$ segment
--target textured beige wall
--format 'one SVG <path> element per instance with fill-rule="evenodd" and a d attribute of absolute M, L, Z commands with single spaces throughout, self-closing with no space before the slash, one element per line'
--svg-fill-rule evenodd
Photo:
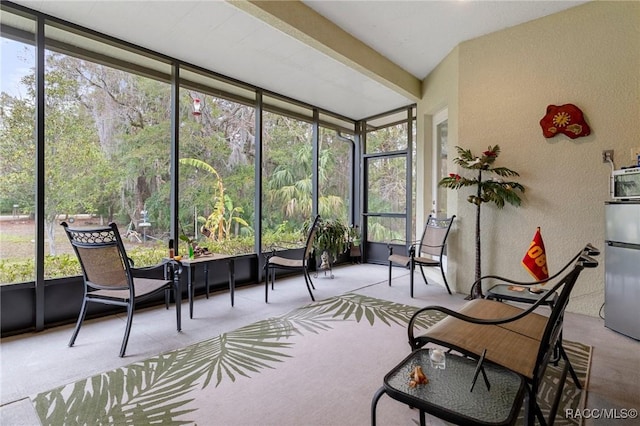
<path fill-rule="evenodd" d="M 541 227 L 551 271 L 555 271 L 588 241 L 604 250 L 604 202 L 610 198 L 608 190 L 610 167 L 602 162 L 601 150 L 614 149 L 616 168 L 632 164 L 632 149 L 640 145 L 640 2 L 596 2 L 585 4 L 554 15 L 463 43 L 423 83 L 423 98 L 418 105 L 418 119 L 426 119 L 444 104 L 454 105 L 449 111 L 451 158 L 455 157 L 455 144 L 479 153 L 490 145 L 499 144 L 503 152 L 496 163 L 515 170 L 522 176 L 517 180 L 526 187 L 522 207 L 516 208 L 508 205 L 501 211 L 493 205 L 482 205 L 482 254 L 483 274 L 495 273 L 525 280 L 530 278 L 520 263 L 537 226 Z M 450 272 L 458 292 L 467 293 L 474 277 L 474 207 L 465 201 L 471 190 L 450 191 L 449 211 L 459 216 L 455 238 L 450 242 Z M 543 137 L 539 122 L 549 104 L 561 105 L 571 102 L 582 109 L 592 130 L 591 135 L 573 140 L 561 135 L 548 139 Z M 586 270 L 575 288 L 568 310 L 596 317 L 604 300 L 604 265 L 595 270 Z M 431 202 L 430 186 L 417 189 L 424 192 L 425 207 Z M 430 136 L 425 134 L 418 140 L 430 144 Z M 451 162 L 450 171 L 459 171 Z M 457 63 L 457 70 L 452 70 L 451 63 Z"/>

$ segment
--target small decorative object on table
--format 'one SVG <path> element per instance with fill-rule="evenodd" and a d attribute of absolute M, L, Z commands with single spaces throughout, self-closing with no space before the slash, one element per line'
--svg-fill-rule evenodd
<path fill-rule="evenodd" d="M 197 242 L 184 234 L 181 234 L 180 237 L 181 240 L 187 243 L 188 249 L 188 257 L 192 260 L 198 257 L 212 254 L 207 247 L 203 247 L 199 246 Z"/>
<path fill-rule="evenodd" d="M 429 353 L 430 363 L 433 368 L 438 369 L 446 369 L 446 358 L 445 353 L 442 349 L 434 348 L 430 348 Z"/>
<path fill-rule="evenodd" d="M 421 366 L 416 366 L 411 372 L 409 376 L 409 387 L 414 388 L 420 384 L 428 384 L 429 380 L 424 373 Z"/>
<path fill-rule="evenodd" d="M 197 245 L 194 240 L 187 236 L 186 234 L 182 233 L 179 238 L 187 244 L 187 248 L 188 258 L 190 259 L 194 259 L 195 257 L 195 246 Z"/>

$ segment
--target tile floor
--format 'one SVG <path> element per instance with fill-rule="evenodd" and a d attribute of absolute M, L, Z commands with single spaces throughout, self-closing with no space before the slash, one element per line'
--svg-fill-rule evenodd
<path fill-rule="evenodd" d="M 117 315 L 84 323 L 73 349 L 67 346 L 73 325 L 63 326 L 39 332 L 2 339 L 0 347 L 0 425 L 40 425 L 28 397 L 46 390 L 196 342 L 265 318 L 282 314 L 310 302 L 302 277 L 289 277 L 277 281 L 275 291 L 269 293 L 269 304 L 264 304 L 264 284 L 241 287 L 236 290 L 235 307 L 231 307 L 228 292 L 222 291 L 214 294 L 208 300 L 203 296 L 196 298 L 193 319 L 188 319 L 188 303 L 183 303 L 183 330 L 179 334 L 175 329 L 175 312 L 161 307 L 138 311 L 135 316 L 126 356 L 122 359 L 118 357 L 126 315 Z M 593 353 L 587 402 L 587 409 L 640 409 L 640 342 L 626 337 L 605 328 L 603 319 L 568 313 L 565 320 L 564 338 L 580 341 L 593 346 Z M 321 275 L 314 280 L 316 287 L 315 296 L 317 300 L 352 291 L 388 300 L 419 306 L 434 304 L 456 308 L 464 303 L 464 295 L 448 296 L 435 271 L 427 276 L 437 284 L 427 286 L 421 285 L 422 279 L 417 271 L 415 298 L 409 298 L 408 270 L 400 268 L 393 268 L 393 285 L 389 287 L 386 280 L 388 270 L 384 265 L 346 265 L 334 269 L 335 279 Z M 617 424 L 620 420 L 588 419 L 586 425 Z"/>

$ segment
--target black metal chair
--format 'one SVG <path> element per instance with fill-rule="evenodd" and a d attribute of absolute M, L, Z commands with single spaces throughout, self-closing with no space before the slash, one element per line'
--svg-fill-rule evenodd
<path fill-rule="evenodd" d="M 533 425 L 536 417 L 542 425 L 547 423 L 537 401 L 537 397 L 541 381 L 549 362 L 555 359 L 555 354 L 559 353 L 564 365 L 549 416 L 549 424 L 553 423 L 568 371 L 578 388 L 582 388 L 562 345 L 562 331 L 564 314 L 571 292 L 583 268 L 595 268 L 599 263 L 591 257 L 599 254 L 599 250 L 588 244 L 566 264 L 574 267 L 559 278 L 558 282 L 534 304 L 525 309 L 508 304 L 486 299 L 477 299 L 469 301 L 457 312 L 441 306 L 428 306 L 415 312 L 408 325 L 408 337 L 411 350 L 416 350 L 430 343 L 444 347 L 473 358 L 486 360 L 520 374 L 525 380 L 527 387 L 525 410 L 525 424 Z M 431 311 L 440 311 L 448 316 L 419 334 L 416 330 L 421 315 Z M 559 290 L 559 294 L 548 317 L 534 312 L 539 306 L 547 304 L 550 297 L 554 297 Z M 522 285 L 531 286 L 541 284 L 536 282 Z M 493 280 L 501 278 L 492 275 Z"/>
<path fill-rule="evenodd" d="M 302 270 L 304 277 L 307 288 L 312 300 L 315 301 L 311 288 L 315 289 L 309 273 L 309 261 L 313 252 L 313 245 L 320 218 L 319 214 L 311 224 L 307 233 L 306 242 L 302 256 L 299 258 L 287 258 L 276 255 L 276 248 L 272 246 L 272 251 L 268 256 L 265 263 L 265 271 L 266 275 L 265 282 L 265 302 L 268 303 L 269 282 L 271 282 L 271 287 L 273 291 L 275 280 L 275 269 Z"/>
<path fill-rule="evenodd" d="M 425 284 L 429 284 L 424 271 L 423 267 L 439 267 L 446 287 L 450 295 L 452 293 L 448 284 L 444 270 L 442 260 L 445 253 L 447 239 L 453 222 L 456 216 L 448 218 L 439 219 L 430 215 L 427 220 L 421 239 L 412 243 L 408 250 L 408 255 L 393 254 L 393 245 L 401 242 L 406 243 L 406 240 L 393 240 L 388 243 L 389 255 L 388 259 L 389 263 L 389 286 L 391 286 L 392 268 L 394 263 L 410 268 L 410 294 L 413 299 L 414 293 L 414 274 L 415 266 L 419 265 Z"/>
<path fill-rule="evenodd" d="M 146 278 L 151 275 L 153 268 L 133 268 L 133 262 L 127 255 L 116 224 L 112 223 L 105 227 L 77 228 L 70 228 L 67 223 L 63 221 L 62 225 L 73 247 L 82 268 L 84 281 L 84 296 L 80 313 L 69 346 L 73 346 L 87 312 L 87 303 L 98 303 L 126 307 L 127 311 L 127 322 L 119 356 L 124 357 L 130 333 L 136 302 L 149 298 L 161 292 L 165 292 L 165 304 L 168 310 L 170 294 L 173 290 L 176 301 L 176 309 L 177 331 L 181 330 L 181 320 L 179 283 L 171 279 Z M 166 269 L 163 274 L 167 278 Z"/>

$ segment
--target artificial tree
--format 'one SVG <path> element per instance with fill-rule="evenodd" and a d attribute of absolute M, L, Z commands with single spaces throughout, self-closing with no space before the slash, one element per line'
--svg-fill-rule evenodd
<path fill-rule="evenodd" d="M 466 178 L 454 172 L 440 181 L 438 185 L 453 189 L 458 189 L 471 186 L 476 186 L 476 194 L 468 196 L 467 201 L 476 205 L 476 224 L 475 247 L 476 251 L 475 268 L 475 281 L 479 280 L 481 276 L 481 232 L 480 227 L 481 207 L 482 203 L 493 202 L 499 209 L 503 208 L 506 202 L 517 207 L 521 205 L 521 199 L 517 191 L 525 192 L 525 188 L 520 183 L 513 181 L 506 181 L 501 179 L 520 175 L 518 173 L 505 167 L 492 167 L 500 152 L 500 147 L 495 145 L 482 153 L 482 156 L 476 156 L 469 150 L 457 146 L 458 157 L 454 159 L 454 163 L 465 169 L 477 172 L 476 177 Z M 480 285 L 475 285 L 472 289 L 471 299 L 484 297 Z M 483 172 L 497 175 L 501 178 L 492 177 L 483 181 Z"/>

